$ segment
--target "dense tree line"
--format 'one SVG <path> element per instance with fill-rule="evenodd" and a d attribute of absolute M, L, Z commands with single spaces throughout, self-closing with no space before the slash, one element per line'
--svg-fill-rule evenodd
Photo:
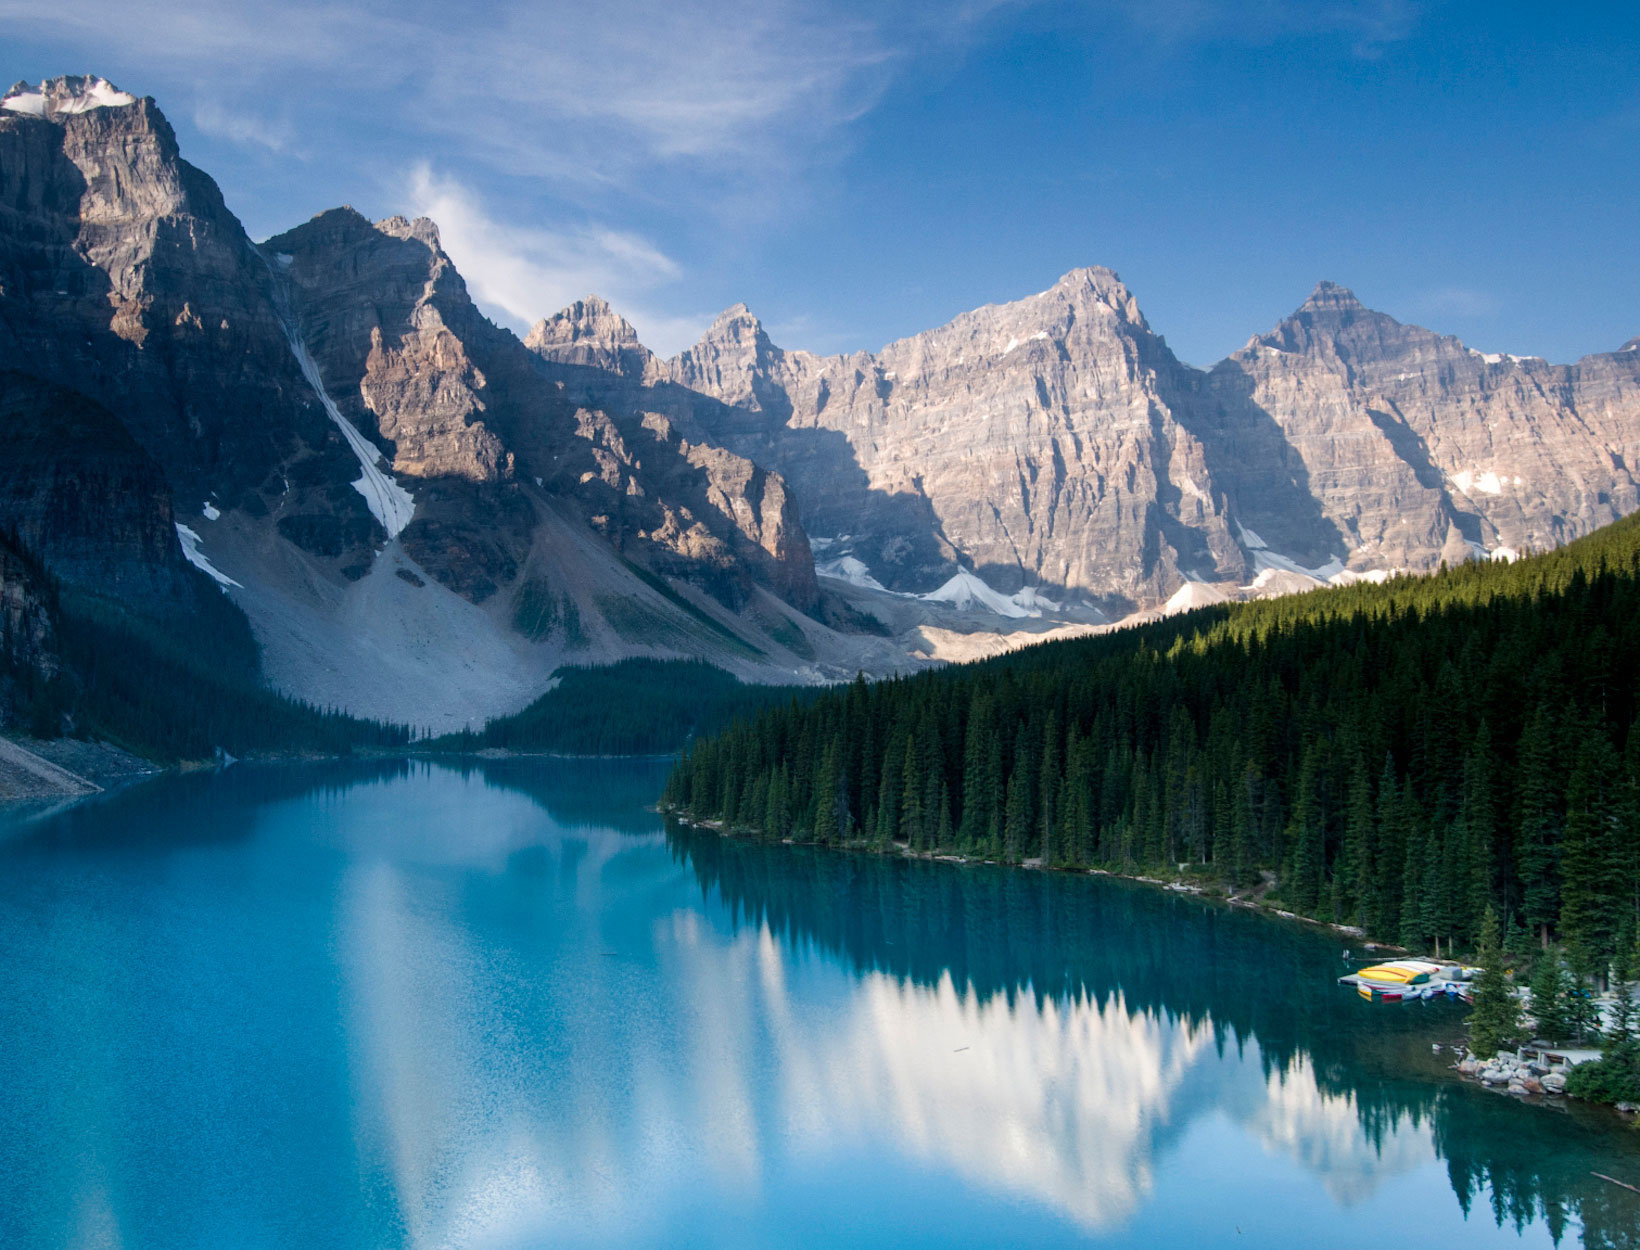
<path fill-rule="evenodd" d="M 777 706 L 693 746 L 669 779 L 666 799 L 674 808 L 774 837 L 970 854 L 1007 861 L 1135 870 L 1183 866 L 1241 888 L 1274 873 L 1277 898 L 1302 913 L 1361 925 L 1372 934 L 1422 949 L 1474 949 L 1488 905 L 1509 931 L 1562 940 L 1574 961 L 1592 968 L 1632 942 L 1640 894 L 1640 733 L 1633 733 L 1640 662 L 1640 518 L 1630 518 L 1549 554 L 1201 611 L 1096 638 L 1046 644 L 987 662 L 837 690 L 806 706 Z"/>
<path fill-rule="evenodd" d="M 557 671 L 555 686 L 519 713 L 490 720 L 482 730 L 443 736 L 427 744 L 433 750 L 464 752 L 490 748 L 516 751 L 595 755 L 671 753 L 681 750 L 693 736 L 718 732 L 733 721 L 773 704 L 813 698 L 817 688 L 776 687 L 743 683 L 725 671 L 702 661 L 671 661 L 637 658 L 602 666 L 567 666 Z"/>

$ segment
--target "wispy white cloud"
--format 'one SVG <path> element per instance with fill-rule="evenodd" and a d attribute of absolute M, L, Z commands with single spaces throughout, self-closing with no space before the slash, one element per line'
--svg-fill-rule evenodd
<path fill-rule="evenodd" d="M 1471 317 L 1486 317 L 1496 315 L 1502 308 L 1496 297 L 1486 292 L 1459 286 L 1443 286 L 1425 292 L 1416 302 L 1416 310 L 1421 313 L 1432 313 Z"/>
<path fill-rule="evenodd" d="M 637 235 L 599 225 L 550 229 L 523 227 L 496 220 L 473 189 L 423 161 L 412 168 L 405 191 L 415 214 L 437 222 L 442 246 L 462 274 L 474 298 L 518 330 L 592 292 L 604 296 L 631 320 L 651 349 L 668 355 L 691 343 L 710 322 L 710 314 L 683 317 L 655 314 L 647 310 L 648 296 L 680 276 L 680 266 L 652 242 Z"/>
<path fill-rule="evenodd" d="M 207 98 L 197 103 L 193 115 L 194 123 L 203 133 L 241 145 L 263 148 L 273 153 L 299 155 L 295 129 L 288 119 L 271 120 L 231 109 L 215 99 Z"/>
<path fill-rule="evenodd" d="M 1258 45 L 1289 37 L 1328 36 L 1347 38 L 1355 55 L 1375 59 L 1387 47 L 1411 36 L 1426 5 L 1416 0 L 1115 0 L 1110 6 L 1136 27 L 1170 42 L 1189 43 L 1212 39 Z"/>
<path fill-rule="evenodd" d="M 271 101 L 275 93 L 291 93 L 293 73 L 303 75 L 297 94 L 319 106 L 365 108 L 414 132 L 463 133 L 471 151 L 503 163 L 507 172 L 570 176 L 587 163 L 602 173 L 628 174 L 649 163 L 686 161 L 730 166 L 759 161 L 822 137 L 871 106 L 904 48 L 895 45 L 896 25 L 881 14 L 795 0 L 604 0 L 597 4 L 452 6 L 442 0 L 358 0 L 348 5 L 294 0 L 204 7 L 128 0 L 86 0 L 49 12 L 34 0 L 0 0 L 0 19 L 37 34 L 97 39 L 196 84 L 209 117 L 223 99 Z"/>

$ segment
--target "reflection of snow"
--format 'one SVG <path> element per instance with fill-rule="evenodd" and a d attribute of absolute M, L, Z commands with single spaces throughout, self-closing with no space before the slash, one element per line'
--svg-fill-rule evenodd
<path fill-rule="evenodd" d="M 1369 1139 L 1362 1129 L 1355 1098 L 1350 1094 L 1330 1094 L 1319 1089 L 1309 1060 L 1302 1055 L 1284 1072 L 1272 1072 L 1267 1081 L 1267 1099 L 1248 1125 L 1272 1149 L 1288 1155 L 1319 1176 L 1331 1196 L 1342 1204 L 1352 1204 L 1370 1196 L 1385 1179 L 1438 1159 L 1429 1132 L 1403 1120 L 1385 1128 L 1379 1140 Z"/>
<path fill-rule="evenodd" d="M 958 988 L 948 975 L 932 986 L 878 971 L 858 976 L 806 944 L 778 940 L 766 926 L 726 933 L 710 913 L 668 894 L 671 868 L 596 830 L 542 845 L 507 799 L 472 793 L 450 826 L 489 832 L 442 855 L 430 835 L 387 862 L 362 854 L 343 884 L 339 937 L 359 1147 L 389 1172 L 394 1201 L 412 1246 L 550 1245 L 557 1231 L 633 1245 L 659 1241 L 680 1193 L 697 1203 L 712 1186 L 737 1199 L 788 1178 L 865 1160 L 953 1178 L 966 1187 L 1037 1204 L 1089 1230 L 1117 1227 L 1153 1200 L 1164 1150 L 1198 1114 L 1227 1114 L 1242 1132 L 1318 1173 L 1339 1202 L 1362 1200 L 1385 1178 L 1435 1157 L 1426 1125 L 1386 1128 L 1381 1147 L 1362 1130 L 1353 1098 L 1323 1093 L 1303 1057 L 1266 1080 L 1256 1043 L 1220 1056 L 1211 1024 L 1130 1008 L 1119 993 L 1099 1002 Z M 517 909 L 511 928 L 487 931 L 496 898 Z M 515 855 L 541 856 L 526 880 L 506 868 Z M 636 937 L 642 948 L 607 959 L 618 933 Z M 447 871 L 458 862 L 471 867 L 458 887 Z M 381 850 L 394 844 L 384 821 Z"/>
<path fill-rule="evenodd" d="M 948 975 L 933 989 L 875 972 L 864 978 L 846 1013 L 800 1037 L 794 1026 L 777 1032 L 793 1131 L 812 1150 L 823 1151 L 858 1135 L 888 1132 L 907 1153 L 952 1170 L 977 1187 L 1035 1198 L 1088 1227 L 1106 1226 L 1131 1216 L 1153 1187 L 1152 1139 L 1158 1124 L 1168 1119 L 1170 1099 L 1212 1033 L 1149 1013 L 1131 1014 L 1118 996 L 1101 1007 L 1086 1000 L 1036 1002 L 1031 994 L 989 996 L 956 991 Z"/>

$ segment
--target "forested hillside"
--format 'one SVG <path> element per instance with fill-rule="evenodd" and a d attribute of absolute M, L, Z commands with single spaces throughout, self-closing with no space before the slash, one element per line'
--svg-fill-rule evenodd
<path fill-rule="evenodd" d="M 780 687 L 744 683 L 723 670 L 702 661 L 636 658 L 600 666 L 568 666 L 558 671 L 554 687 L 515 715 L 493 719 L 480 731 L 446 735 L 427 744 L 434 751 L 472 751 L 482 749 L 590 755 L 669 753 L 682 749 L 695 735 L 719 732 L 736 718 L 750 715 L 770 705 L 810 700 L 818 691 L 813 687 Z"/>
<path fill-rule="evenodd" d="M 667 801 L 677 809 L 773 837 L 948 851 L 1067 867 L 1155 868 L 1188 865 L 1239 888 L 1276 873 L 1275 896 L 1301 913 L 1363 925 L 1372 934 L 1418 947 L 1472 948 L 1486 906 L 1545 940 L 1554 935 L 1591 966 L 1631 941 L 1640 902 L 1640 733 L 1633 732 L 1640 661 L 1640 517 L 1631 517 L 1561 549 L 1510 564 L 1469 564 L 1433 575 L 1210 609 L 1097 638 L 1044 645 L 984 663 L 836 691 L 805 707 L 774 708 L 692 748 L 668 780 Z"/>

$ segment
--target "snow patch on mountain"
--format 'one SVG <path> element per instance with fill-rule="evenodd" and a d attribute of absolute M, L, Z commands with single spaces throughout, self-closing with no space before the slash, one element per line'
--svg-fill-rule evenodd
<path fill-rule="evenodd" d="M 309 383 L 331 420 L 340 430 L 361 465 L 361 475 L 352 485 L 364 498 L 371 512 L 387 532 L 389 539 L 396 538 L 413 519 L 415 505 L 413 497 L 381 465 L 382 455 L 341 412 L 326 390 L 320 372 L 296 326 L 295 319 L 290 313 L 283 286 L 273 267 L 268 265 L 269 276 L 274 278 L 275 304 L 289 346 L 303 376 Z"/>
<path fill-rule="evenodd" d="M 1494 496 L 1501 495 L 1506 486 L 1520 486 L 1523 480 L 1518 476 L 1513 477 L 1501 476 L 1494 471 L 1488 470 L 1478 472 L 1466 469 L 1452 475 L 1449 479 L 1460 492 L 1467 495 L 1473 491 Z"/>
<path fill-rule="evenodd" d="M 175 526 L 184 556 L 188 562 L 209 576 L 225 589 L 229 587 L 242 588 L 242 584 L 218 570 L 204 554 L 201 549 L 201 537 L 194 529 L 177 522 Z"/>
<path fill-rule="evenodd" d="M 925 601 L 945 603 L 956 608 L 985 610 L 1007 618 L 1018 619 L 1041 616 L 1042 609 L 1033 605 L 1036 592 L 1030 587 L 1014 596 L 1005 596 L 989 587 L 981 578 L 966 570 L 961 570 L 936 590 L 917 597 Z M 1024 601 L 1023 596 L 1031 596 L 1031 602 Z"/>
<path fill-rule="evenodd" d="M 1208 583 L 1196 581 L 1188 581 L 1169 598 L 1163 608 L 1163 614 L 1170 615 L 1185 612 L 1211 605 L 1227 602 L 1230 596 L 1223 588 Z"/>
<path fill-rule="evenodd" d="M 872 576 L 867 564 L 852 556 L 844 556 L 836 559 L 816 564 L 816 575 L 843 581 L 867 589 L 888 593 L 885 587 Z"/>
<path fill-rule="evenodd" d="M 43 117 L 85 113 L 101 108 L 123 107 L 136 103 L 136 97 L 120 90 L 101 77 L 71 78 L 43 81 L 37 89 L 31 89 L 29 84 L 20 82 L 13 87 L 0 102 L 0 109 L 21 114 Z"/>

